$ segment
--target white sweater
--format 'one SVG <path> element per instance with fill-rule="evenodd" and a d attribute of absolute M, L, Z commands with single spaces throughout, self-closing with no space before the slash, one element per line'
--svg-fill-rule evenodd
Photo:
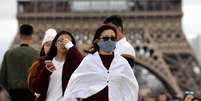
<path fill-rule="evenodd" d="M 62 101 L 62 97 L 63 99 L 62 94 L 62 73 L 64 62 L 59 62 L 54 59 L 56 58 L 53 58 L 52 62 L 55 67 L 56 71 L 55 69 L 50 76 L 50 78 L 47 92 L 47 96 L 46 101 Z"/>

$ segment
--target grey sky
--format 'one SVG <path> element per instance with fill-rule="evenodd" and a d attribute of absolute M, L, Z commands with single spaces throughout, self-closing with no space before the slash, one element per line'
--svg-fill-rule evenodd
<path fill-rule="evenodd" d="M 0 19 L 13 19 L 16 15 L 16 6 L 17 6 L 15 1 L 17 0 L 0 0 Z"/>
<path fill-rule="evenodd" d="M 181 0 L 183 1 L 185 5 L 200 5 L 201 4 L 201 0 Z"/>
<path fill-rule="evenodd" d="M 201 0 L 183 0 L 183 7 L 182 7 L 184 15 L 182 19 L 182 26 L 184 33 L 188 39 L 194 38 L 195 37 L 199 34 L 201 34 L 201 25 L 200 21 L 201 15 L 200 10 L 201 12 Z"/>

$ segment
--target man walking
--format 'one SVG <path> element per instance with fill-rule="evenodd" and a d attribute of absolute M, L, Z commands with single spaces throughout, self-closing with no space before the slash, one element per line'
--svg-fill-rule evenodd
<path fill-rule="evenodd" d="M 12 101 L 31 101 L 33 100 L 32 95 L 29 90 L 27 86 L 27 80 L 28 70 L 35 58 L 37 53 L 33 48 L 29 46 L 32 42 L 32 39 L 33 29 L 31 25 L 23 24 L 25 25 L 20 26 L 20 39 L 21 43 L 20 46 L 16 47 L 17 48 L 10 49 L 6 52 L 4 56 L 0 73 L 0 80 L 3 85 L 8 91 L 11 97 Z"/>
<path fill-rule="evenodd" d="M 113 15 L 109 17 L 104 20 L 104 24 L 111 24 L 116 26 L 117 34 L 117 40 L 115 52 L 117 52 L 125 58 L 126 58 L 129 63 L 131 66 L 132 68 L 134 65 L 135 52 L 133 47 L 126 39 L 123 26 L 123 22 L 121 17 L 117 15 Z"/>

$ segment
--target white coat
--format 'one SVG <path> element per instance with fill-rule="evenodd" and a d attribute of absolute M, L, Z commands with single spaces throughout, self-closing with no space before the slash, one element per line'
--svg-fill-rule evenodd
<path fill-rule="evenodd" d="M 88 54 L 83 60 L 77 69 L 75 70 L 70 79 L 64 95 L 63 101 L 77 101 L 76 98 L 86 98 L 93 95 L 104 89 L 107 85 L 109 89 L 108 92 L 109 101 L 137 101 L 138 97 L 138 93 L 139 87 L 137 81 L 131 68 L 129 64 L 126 59 L 125 59 L 121 56 L 119 54 L 115 54 L 111 64 L 109 70 L 106 69 L 103 64 L 100 57 L 98 52 L 97 52 L 93 54 Z"/>

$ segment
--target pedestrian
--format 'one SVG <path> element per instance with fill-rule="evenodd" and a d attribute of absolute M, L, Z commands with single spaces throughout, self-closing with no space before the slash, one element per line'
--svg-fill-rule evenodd
<path fill-rule="evenodd" d="M 49 28 L 51 29 L 48 29 L 45 33 L 45 35 L 42 41 L 42 47 L 40 53 L 40 57 L 34 62 L 29 70 L 29 73 L 27 81 L 28 81 L 28 85 L 34 96 L 35 97 L 36 97 L 35 95 L 36 93 L 34 91 L 33 92 L 31 87 L 32 82 L 31 84 L 31 79 L 35 77 L 37 74 L 37 68 L 40 63 L 41 65 L 42 60 L 44 60 L 50 49 L 52 42 L 55 37 L 57 33 L 55 29 Z"/>
<path fill-rule="evenodd" d="M 29 81 L 29 87 L 34 93 L 35 91 L 35 100 L 38 101 L 64 101 L 62 100 L 63 98 L 64 92 L 68 83 L 69 79 L 71 75 L 78 66 L 80 63 L 82 59 L 82 55 L 81 54 L 76 47 L 76 44 L 74 38 L 70 32 L 64 31 L 62 31 L 57 34 L 52 42 L 51 48 L 50 49 L 46 57 L 39 62 L 38 61 L 38 65 L 34 65 L 37 66 L 32 68 L 37 68 L 36 75 L 32 76 L 30 76 Z"/>
<path fill-rule="evenodd" d="M 40 56 L 44 56 L 48 54 L 46 53 L 48 53 L 51 46 L 52 42 L 55 37 L 57 33 L 55 29 L 49 28 L 51 29 L 48 29 L 45 33 L 45 35 L 42 41 L 42 48 L 40 52 Z"/>
<path fill-rule="evenodd" d="M 97 29 L 95 33 L 95 35 L 93 39 L 92 44 L 93 47 L 90 49 L 90 53 L 85 57 L 79 66 L 72 75 L 64 95 L 64 101 L 76 101 L 80 100 L 85 101 L 137 101 L 138 97 L 138 89 L 139 89 L 137 81 L 131 68 L 129 64 L 126 59 L 119 55 L 114 52 L 117 36 L 116 29 L 114 26 L 108 25 L 103 25 Z"/>
<path fill-rule="evenodd" d="M 113 15 L 108 17 L 104 20 L 104 24 L 112 24 L 116 26 L 117 36 L 117 40 L 116 47 L 115 51 L 117 52 L 124 57 L 125 57 L 131 66 L 132 67 L 134 66 L 135 52 L 135 51 L 132 45 L 127 41 L 124 30 L 123 22 L 121 16 L 115 15 Z"/>
<path fill-rule="evenodd" d="M 201 101 L 201 99 L 197 97 L 195 97 L 191 100 L 194 101 Z"/>
<path fill-rule="evenodd" d="M 158 97 L 158 101 L 169 101 L 169 99 L 166 93 L 165 92 L 161 92 L 163 93 L 160 93 Z"/>
<path fill-rule="evenodd" d="M 17 48 L 10 49 L 5 53 L 2 64 L 0 75 L 0 79 L 3 85 L 8 91 L 11 97 L 12 101 L 32 101 L 33 99 L 32 95 L 28 88 L 27 83 L 27 77 L 29 68 L 33 62 L 37 55 L 37 51 L 33 48 L 29 46 L 32 44 L 33 40 L 32 41 L 33 28 L 32 26 L 27 24 L 24 24 L 20 26 L 20 39 L 21 43 L 20 46 L 16 47 Z"/>
<path fill-rule="evenodd" d="M 184 98 L 183 96 L 183 101 L 192 101 L 192 100 L 194 97 L 194 92 L 192 91 L 185 91 Z"/>

